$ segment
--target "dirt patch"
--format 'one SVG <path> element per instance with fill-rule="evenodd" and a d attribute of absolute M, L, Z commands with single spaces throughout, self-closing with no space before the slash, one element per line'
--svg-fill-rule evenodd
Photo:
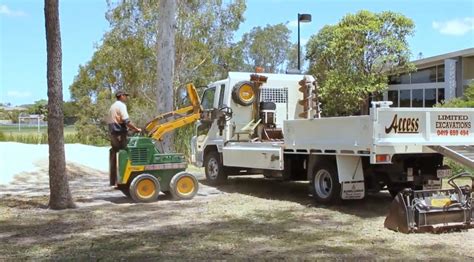
<path fill-rule="evenodd" d="M 383 221 L 391 200 L 387 192 L 373 195 L 362 201 L 349 202 L 339 206 L 326 206 L 315 204 L 308 195 L 306 183 L 267 180 L 257 176 L 232 178 L 225 184 L 216 188 L 206 185 L 200 169 L 192 169 L 191 172 L 197 174 L 201 181 L 199 194 L 191 201 L 174 201 L 162 194 L 157 202 L 149 204 L 136 204 L 108 186 L 108 178 L 106 173 L 78 164 L 67 164 L 71 188 L 78 208 L 69 210 L 53 211 L 46 208 L 48 197 L 48 183 L 47 170 L 44 166 L 34 173 L 24 173 L 11 184 L 0 188 L 0 260 L 36 260 L 40 259 L 83 260 L 210 260 L 246 260 L 250 259 L 281 260 L 313 260 L 317 259 L 358 260 L 390 259 L 405 260 L 410 259 L 451 260 L 473 260 L 474 231 L 449 233 L 441 235 L 429 234 L 418 234 L 406 235 L 383 229 Z"/>

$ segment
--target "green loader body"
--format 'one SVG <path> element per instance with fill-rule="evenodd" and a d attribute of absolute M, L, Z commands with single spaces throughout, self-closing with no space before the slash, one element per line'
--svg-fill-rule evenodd
<path fill-rule="evenodd" d="M 129 138 L 127 148 L 119 151 L 116 158 L 116 170 L 115 174 L 116 188 L 121 190 L 125 195 L 130 196 L 137 202 L 151 202 L 156 200 L 160 191 L 166 193 L 171 193 L 175 198 L 184 199 L 192 198 L 197 193 L 198 184 L 196 179 L 193 175 L 184 172 L 187 167 L 187 163 L 184 155 L 177 153 L 162 153 L 156 148 L 153 138 L 142 136 L 134 136 Z M 114 176 L 112 170 L 110 176 Z"/>

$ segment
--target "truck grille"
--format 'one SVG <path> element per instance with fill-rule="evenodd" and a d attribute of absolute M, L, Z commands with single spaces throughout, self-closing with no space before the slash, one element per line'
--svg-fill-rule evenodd
<path fill-rule="evenodd" d="M 281 88 L 267 87 L 262 87 L 261 90 L 260 97 L 260 101 L 270 102 L 279 103 L 288 103 L 288 88 L 286 87 Z"/>
<path fill-rule="evenodd" d="M 147 148 L 132 148 L 130 151 L 130 156 L 132 164 L 147 164 L 148 150 Z"/>

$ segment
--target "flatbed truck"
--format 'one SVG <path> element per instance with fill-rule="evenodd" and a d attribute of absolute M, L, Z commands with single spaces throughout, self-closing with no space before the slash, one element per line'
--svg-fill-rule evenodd
<path fill-rule="evenodd" d="M 261 173 L 265 176 L 289 180 L 309 180 L 311 193 L 317 202 L 330 203 L 353 199 L 362 199 L 369 193 L 387 189 L 394 196 L 404 188 L 421 189 L 435 189 L 441 186 L 440 179 L 451 175 L 451 170 L 443 164 L 444 157 L 449 157 L 469 167 L 474 167 L 474 109 L 460 108 L 402 108 L 390 107 L 390 101 L 372 102 L 369 115 L 338 117 L 320 117 L 317 85 L 314 78 L 308 75 L 260 74 L 230 72 L 228 78 L 210 84 L 203 94 L 201 118 L 195 125 L 195 134 L 191 142 L 193 164 L 204 167 L 208 183 L 215 184 L 224 182 L 228 176 Z"/>

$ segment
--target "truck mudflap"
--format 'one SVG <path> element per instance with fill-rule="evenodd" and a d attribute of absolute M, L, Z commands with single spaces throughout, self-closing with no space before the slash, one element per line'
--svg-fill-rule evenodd
<path fill-rule="evenodd" d="M 398 232 L 407 233 L 419 233 L 426 232 L 439 233 L 474 228 L 474 214 L 472 194 L 472 185 L 457 186 L 453 180 L 460 177 L 470 177 L 472 182 L 473 177 L 465 173 L 451 178 L 448 182 L 453 188 L 451 189 L 429 190 L 417 190 L 405 189 L 396 196 L 391 205 L 387 216 L 384 223 L 384 227 Z"/>

